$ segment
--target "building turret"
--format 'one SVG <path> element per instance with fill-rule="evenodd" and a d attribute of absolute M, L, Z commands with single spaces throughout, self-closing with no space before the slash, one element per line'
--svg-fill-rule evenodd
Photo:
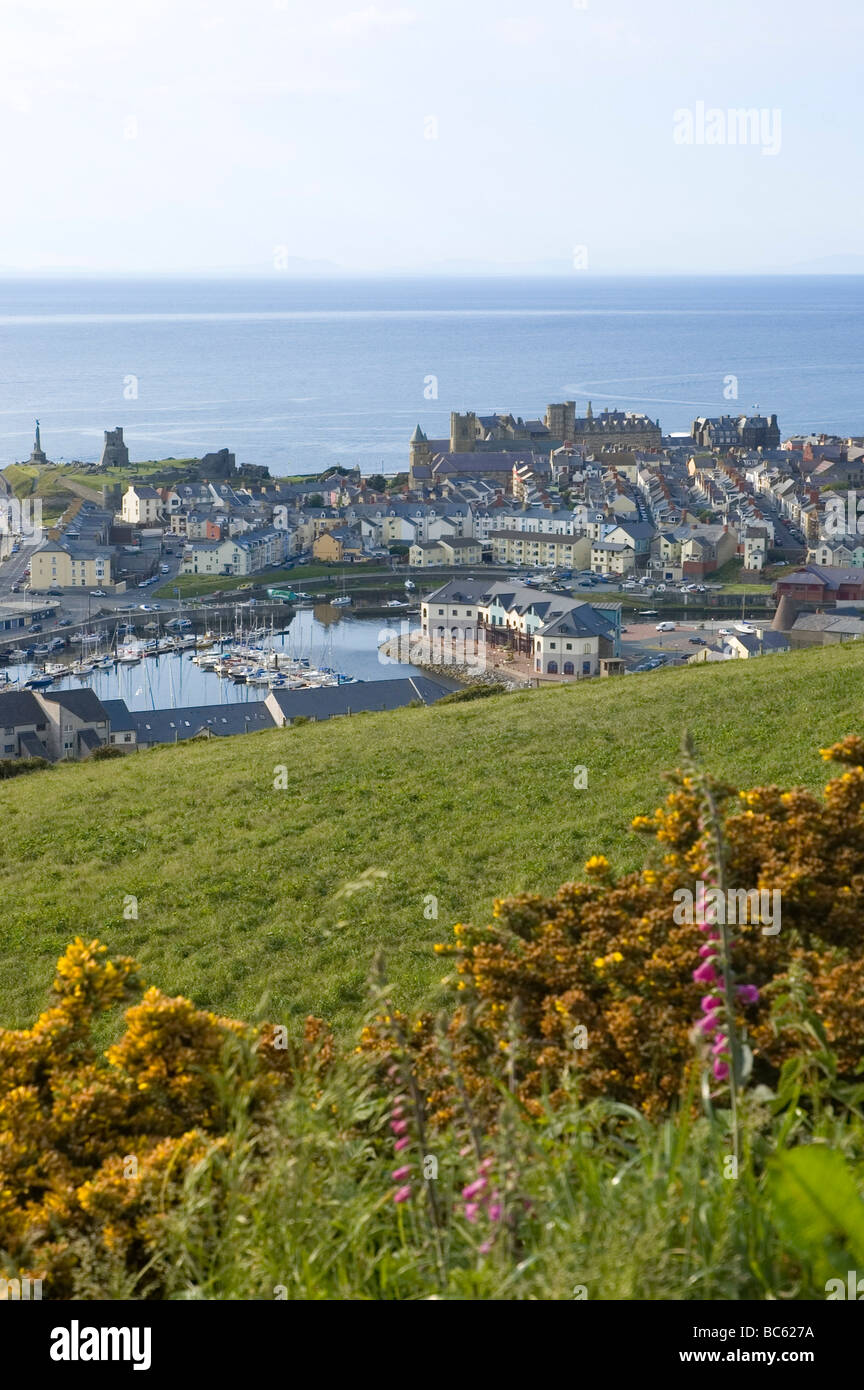
<path fill-rule="evenodd" d="M 431 460 L 431 453 L 428 442 L 427 437 L 420 427 L 418 422 L 409 444 L 409 484 L 413 488 L 415 484 L 415 469 L 420 465 L 428 465 Z"/>

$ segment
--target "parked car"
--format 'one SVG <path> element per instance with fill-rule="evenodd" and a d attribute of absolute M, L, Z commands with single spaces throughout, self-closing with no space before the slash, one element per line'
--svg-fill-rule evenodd
<path fill-rule="evenodd" d="M 162 574 L 169 574 L 171 566 L 163 563 L 160 568 Z"/>
<path fill-rule="evenodd" d="M 96 589 L 98 590 L 90 591 L 90 597 L 97 597 L 101 598 L 107 596 L 106 592 L 100 589 Z"/>
<path fill-rule="evenodd" d="M 701 646 L 706 644 L 705 640 L 698 636 L 696 637 L 691 637 L 689 640 L 690 644 L 697 645 Z"/>
<path fill-rule="evenodd" d="M 676 630 L 676 624 L 674 621 L 666 620 L 656 624 L 655 630 L 658 632 L 672 632 Z"/>
<path fill-rule="evenodd" d="M 41 633 L 43 630 L 42 624 L 37 622 L 31 624 L 30 629 L 29 629 L 31 633 Z"/>

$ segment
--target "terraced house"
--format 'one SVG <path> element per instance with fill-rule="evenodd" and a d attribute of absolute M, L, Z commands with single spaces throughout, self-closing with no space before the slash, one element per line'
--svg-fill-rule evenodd
<path fill-rule="evenodd" d="M 620 655 L 620 603 L 593 604 L 506 581 L 493 582 L 453 580 L 423 598 L 421 605 L 421 630 L 428 639 L 433 662 L 437 651 L 445 664 L 454 641 L 507 648 L 530 664 L 531 669 L 537 676 L 576 679 L 620 673 L 624 668 Z"/>
<path fill-rule="evenodd" d="M 251 531 L 216 541 L 191 542 L 184 550 L 180 573 L 208 575 L 247 575 L 278 566 L 285 559 L 288 544 L 285 531 L 272 528 Z"/>
<path fill-rule="evenodd" d="M 490 531 L 489 537 L 495 564 L 512 564 L 520 566 L 581 568 L 588 564 L 591 554 L 591 543 L 587 536 L 544 534 L 532 533 L 504 527 Z"/>
<path fill-rule="evenodd" d="M 41 757 L 53 761 L 75 760 L 88 757 L 94 750 L 109 741 L 109 712 L 91 689 L 83 689 L 48 693 L 25 691 L 0 694 L 0 759 Z"/>
<path fill-rule="evenodd" d="M 80 587 L 89 588 L 101 588 L 113 582 L 113 553 L 108 545 L 94 545 L 84 540 L 58 539 L 43 541 L 33 552 L 31 558 L 31 586 L 33 590 Z"/>

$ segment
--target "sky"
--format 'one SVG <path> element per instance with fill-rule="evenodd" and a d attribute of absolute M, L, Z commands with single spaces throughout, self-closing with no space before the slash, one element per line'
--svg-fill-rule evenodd
<path fill-rule="evenodd" d="M 858 145 L 864 9 L 858 0 L 564 0 L 121 0 L 3 0 L 0 4 L 0 145 L 4 196 L 0 238 L 0 273 L 64 270 L 135 273 L 677 273 L 717 274 L 864 269 L 864 189 Z M 755 113 L 739 126 L 738 110 Z"/>

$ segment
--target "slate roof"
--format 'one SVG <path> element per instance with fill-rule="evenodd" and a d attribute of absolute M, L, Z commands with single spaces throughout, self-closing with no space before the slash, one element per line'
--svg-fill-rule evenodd
<path fill-rule="evenodd" d="M 361 681 L 345 686 L 292 691 L 271 691 L 267 703 L 275 703 L 285 718 L 292 719 L 302 715 L 316 720 L 342 715 L 397 709 L 418 700 L 428 706 L 449 693 L 449 689 L 426 677 L 413 677 L 371 681 Z"/>
<path fill-rule="evenodd" d="M 0 726 L 11 727 L 45 722 L 44 712 L 31 691 L 14 691 L 0 694 Z"/>
<path fill-rule="evenodd" d="M 43 693 L 43 698 L 58 705 L 80 719 L 87 722 L 108 722 L 108 715 L 104 706 L 91 688 L 85 687 L 80 689 Z"/>
<path fill-rule="evenodd" d="M 102 705 L 108 716 L 109 725 L 111 732 L 120 732 L 133 731 L 136 727 L 131 714 L 124 700 L 120 699 L 104 700 Z"/>
<path fill-rule="evenodd" d="M 274 726 L 274 721 L 264 701 L 249 701 L 224 704 L 129 712 L 139 745 L 172 742 L 193 737 L 207 729 L 214 735 L 227 736 Z"/>
<path fill-rule="evenodd" d="M 46 749 L 40 741 L 37 734 L 33 732 L 28 731 L 23 733 L 19 737 L 20 745 L 22 754 L 26 756 L 47 758 L 50 756 Z"/>
<path fill-rule="evenodd" d="M 487 592 L 489 584 L 485 581 L 475 581 L 459 579 L 453 579 L 422 598 L 423 603 L 441 602 L 445 604 L 449 602 L 467 604 L 476 604 Z"/>

